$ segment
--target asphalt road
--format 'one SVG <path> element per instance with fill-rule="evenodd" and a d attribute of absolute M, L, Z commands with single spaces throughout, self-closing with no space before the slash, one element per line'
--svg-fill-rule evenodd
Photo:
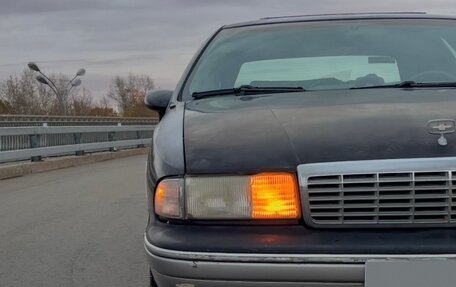
<path fill-rule="evenodd" d="M 125 158 L 0 181 L 0 287 L 15 286 L 70 286 L 74 287 L 85 286 L 148 286 L 148 269 L 143 249 L 142 237 L 146 222 L 146 207 L 144 187 L 144 180 L 146 157 L 141 156 Z"/>

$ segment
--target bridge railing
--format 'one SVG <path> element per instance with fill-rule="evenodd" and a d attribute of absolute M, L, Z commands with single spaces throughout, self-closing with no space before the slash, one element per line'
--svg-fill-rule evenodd
<path fill-rule="evenodd" d="M 116 125 L 120 123 L 122 125 L 143 125 L 158 124 L 158 118 L 146 117 L 148 118 L 140 117 L 106 117 L 84 116 L 60 116 L 38 115 L 0 115 L 0 127 L 36 126 L 89 126 L 112 125 Z"/>
<path fill-rule="evenodd" d="M 117 125 L 77 126 L 46 126 L 0 127 L 0 163 L 24 160 L 40 161 L 42 158 L 47 157 L 67 155 L 82 155 L 88 152 L 104 151 L 109 150 L 114 151 L 118 149 L 127 148 L 144 147 L 150 144 L 155 126 L 154 124 L 132 125 L 123 125 L 119 123 Z"/>

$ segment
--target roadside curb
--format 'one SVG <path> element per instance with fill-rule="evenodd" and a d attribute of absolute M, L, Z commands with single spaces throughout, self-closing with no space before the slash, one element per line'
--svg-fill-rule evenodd
<path fill-rule="evenodd" d="M 12 164 L 10 165 L 0 166 L 0 180 L 17 177 L 59 169 L 76 166 L 98 162 L 127 157 L 131 156 L 147 154 L 150 148 L 138 148 L 136 149 L 121 150 L 114 152 L 104 152 L 89 154 L 81 156 L 67 156 L 60 158 L 50 158 L 40 162 L 24 162 Z"/>

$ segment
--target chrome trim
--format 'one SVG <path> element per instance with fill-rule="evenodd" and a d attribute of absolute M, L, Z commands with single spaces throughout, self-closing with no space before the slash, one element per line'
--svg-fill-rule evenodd
<path fill-rule="evenodd" d="M 409 255 L 405 254 L 321 254 L 270 254 L 248 253 L 222 253 L 200 252 L 191 252 L 166 249 L 158 247 L 149 242 L 145 233 L 144 238 L 144 243 L 146 251 L 157 256 L 173 259 L 195 261 L 237 262 L 282 263 L 355 263 L 362 264 L 369 260 L 452 260 L 456 260 L 456 254 L 413 254 Z"/>
<path fill-rule="evenodd" d="M 345 264 L 309 263 L 305 264 L 293 263 L 269 263 L 247 262 L 226 262 L 178 260 L 157 256 L 147 251 L 147 259 L 156 281 L 160 281 L 161 276 L 172 277 L 180 283 L 186 283 L 189 281 L 202 280 L 207 283 L 202 286 L 214 286 L 213 282 L 225 282 L 229 286 L 244 286 L 239 282 L 247 282 L 251 283 L 255 282 L 260 286 L 266 286 L 261 284 L 269 281 L 269 286 L 290 286 L 286 284 L 294 283 L 297 286 L 315 286 L 315 281 L 326 284 L 322 286 L 338 286 L 362 286 L 365 274 L 365 264 Z M 176 286 L 176 282 L 173 284 L 161 284 L 164 286 Z"/>
<path fill-rule="evenodd" d="M 306 176 L 327 175 L 331 175 L 342 170 L 348 174 L 352 173 L 357 173 L 361 170 L 367 172 L 394 172 L 409 171 L 413 166 L 413 171 L 424 172 L 436 169 L 456 169 L 456 157 L 437 157 L 433 158 L 423 158 L 401 159 L 368 160 L 362 161 L 352 161 L 330 162 L 319 163 L 303 164 L 298 166 L 298 174 L 301 175 L 305 174 Z"/>
<path fill-rule="evenodd" d="M 456 220 L 448 218 L 448 222 L 420 222 L 414 223 L 413 221 L 404 223 L 395 222 L 381 223 L 370 222 L 364 223 L 327 223 L 315 222 L 310 213 L 309 194 L 309 185 L 308 178 L 318 176 L 343 176 L 361 174 L 376 174 L 378 180 L 378 174 L 385 173 L 408 173 L 415 174 L 419 172 L 445 172 L 449 174 L 448 180 L 450 183 L 448 187 L 449 206 L 451 209 L 452 185 L 452 176 L 454 176 L 456 169 L 456 157 L 443 157 L 439 158 L 425 158 L 373 160 L 361 161 L 330 162 L 306 164 L 299 165 L 297 169 L 300 188 L 303 216 L 306 224 L 315 228 L 378 228 L 401 227 L 452 227 L 456 226 Z M 414 192 L 415 188 L 413 185 L 412 189 Z M 447 211 L 451 216 L 451 211 Z M 411 181 L 415 182 L 414 177 Z"/>
<path fill-rule="evenodd" d="M 431 134 L 437 134 L 441 135 L 446 134 L 450 134 L 456 132 L 456 121 L 453 119 L 436 119 L 434 120 L 430 120 L 427 125 L 428 127 L 428 132 Z M 435 124 L 439 124 L 437 126 L 433 125 Z"/>

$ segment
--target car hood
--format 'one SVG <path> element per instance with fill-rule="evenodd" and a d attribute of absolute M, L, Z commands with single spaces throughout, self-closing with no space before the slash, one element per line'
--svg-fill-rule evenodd
<path fill-rule="evenodd" d="M 456 119 L 456 89 L 378 89 L 370 90 L 324 91 L 253 96 L 223 96 L 191 101 L 186 104 L 184 123 L 184 140 L 186 167 L 186 172 L 190 174 L 221 173 L 253 173 L 267 171 L 295 171 L 298 164 L 322 162 L 381 159 L 435 157 L 456 156 L 456 138 L 454 134 L 445 135 L 448 141 L 448 146 L 440 146 L 437 141 L 440 135 L 429 134 L 427 122 L 436 119 Z"/>

